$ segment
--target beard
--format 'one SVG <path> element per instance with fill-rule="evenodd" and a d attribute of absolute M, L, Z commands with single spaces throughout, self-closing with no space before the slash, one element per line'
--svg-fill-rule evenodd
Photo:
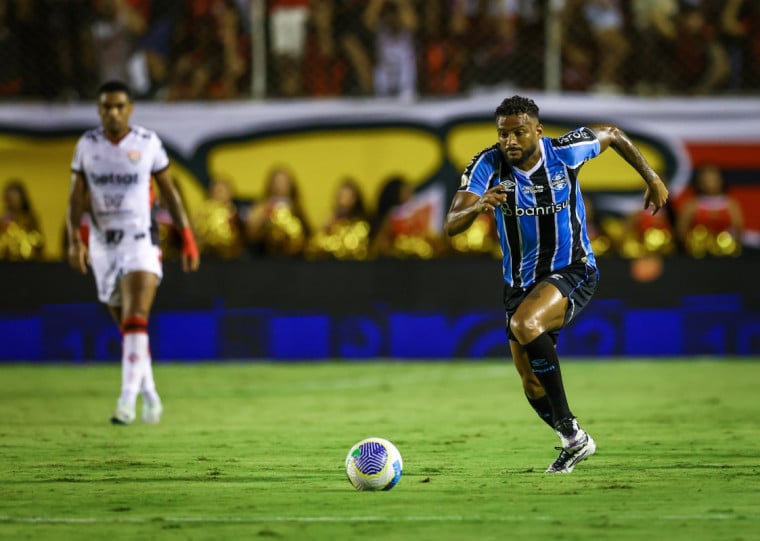
<path fill-rule="evenodd" d="M 510 166 L 521 167 L 536 151 L 537 147 L 538 146 L 534 145 L 530 147 L 520 149 L 519 157 L 510 157 L 508 153 L 510 149 L 505 149 L 504 152 L 505 159 Z"/>

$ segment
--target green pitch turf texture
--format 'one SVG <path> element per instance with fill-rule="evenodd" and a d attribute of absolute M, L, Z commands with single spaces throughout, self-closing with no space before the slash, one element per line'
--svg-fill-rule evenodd
<path fill-rule="evenodd" d="M 597 361 L 565 360 L 563 370 L 573 409 L 598 442 L 598 453 L 567 475 L 544 475 L 543 470 L 556 457 L 557 438 L 528 407 L 511 364 L 504 362 L 413 363 L 349 362 L 289 364 L 250 363 L 157 365 L 154 370 L 166 407 L 161 425 L 112 426 L 107 422 L 119 388 L 120 372 L 117 364 L 65 366 L 0 365 L 0 539 L 175 540 L 225 539 L 370 540 L 374 539 L 497 540 L 753 540 L 760 539 L 760 364 L 759 360 Z M 350 446 L 368 435 L 393 440 L 403 455 L 405 471 L 397 487 L 388 492 L 360 493 L 345 480 L 343 463 Z"/>

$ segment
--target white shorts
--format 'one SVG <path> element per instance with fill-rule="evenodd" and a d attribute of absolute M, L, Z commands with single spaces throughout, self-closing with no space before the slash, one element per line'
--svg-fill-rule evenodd
<path fill-rule="evenodd" d="M 112 237 L 108 244 L 102 234 L 91 232 L 89 239 L 89 252 L 93 273 L 95 277 L 99 300 L 110 306 L 121 306 L 122 302 L 120 283 L 121 277 L 132 272 L 141 271 L 153 273 L 161 280 L 162 275 L 161 251 L 159 246 L 153 244 L 149 234 L 125 234 L 118 242 Z"/>

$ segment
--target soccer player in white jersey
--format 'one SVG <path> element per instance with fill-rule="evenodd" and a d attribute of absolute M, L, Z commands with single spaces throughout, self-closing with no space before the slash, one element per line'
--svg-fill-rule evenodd
<path fill-rule="evenodd" d="M 161 252 L 158 245 L 157 232 L 151 216 L 153 177 L 176 226 L 182 233 L 182 264 L 185 271 L 195 271 L 199 266 L 200 258 L 188 218 L 169 171 L 169 159 L 159 138 L 154 132 L 128 123 L 134 108 L 130 90 L 123 82 L 109 81 L 98 89 L 98 109 L 102 127 L 87 131 L 78 141 L 73 159 L 67 225 L 69 243 L 68 260 L 74 269 L 86 274 L 88 262 L 93 269 L 99 300 L 107 305 L 122 332 L 122 385 L 116 408 L 111 418 L 111 423 L 125 425 L 134 422 L 137 396 L 142 395 L 143 403 L 142 422 L 159 423 L 163 407 L 154 382 L 148 336 L 148 319 L 157 288 L 162 276 Z M 90 213 L 91 225 L 88 238 L 82 238 L 79 225 L 86 210 Z"/>

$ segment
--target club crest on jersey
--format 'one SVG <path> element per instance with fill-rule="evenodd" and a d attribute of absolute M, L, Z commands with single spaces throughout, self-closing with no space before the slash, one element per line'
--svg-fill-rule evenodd
<path fill-rule="evenodd" d="M 136 164 L 140 161 L 141 157 L 141 153 L 138 149 L 134 149 L 127 152 L 127 157 L 131 162 Z"/>
<path fill-rule="evenodd" d="M 567 185 L 567 180 L 563 172 L 558 172 L 551 177 L 550 183 L 552 190 L 559 190 L 564 189 Z"/>

